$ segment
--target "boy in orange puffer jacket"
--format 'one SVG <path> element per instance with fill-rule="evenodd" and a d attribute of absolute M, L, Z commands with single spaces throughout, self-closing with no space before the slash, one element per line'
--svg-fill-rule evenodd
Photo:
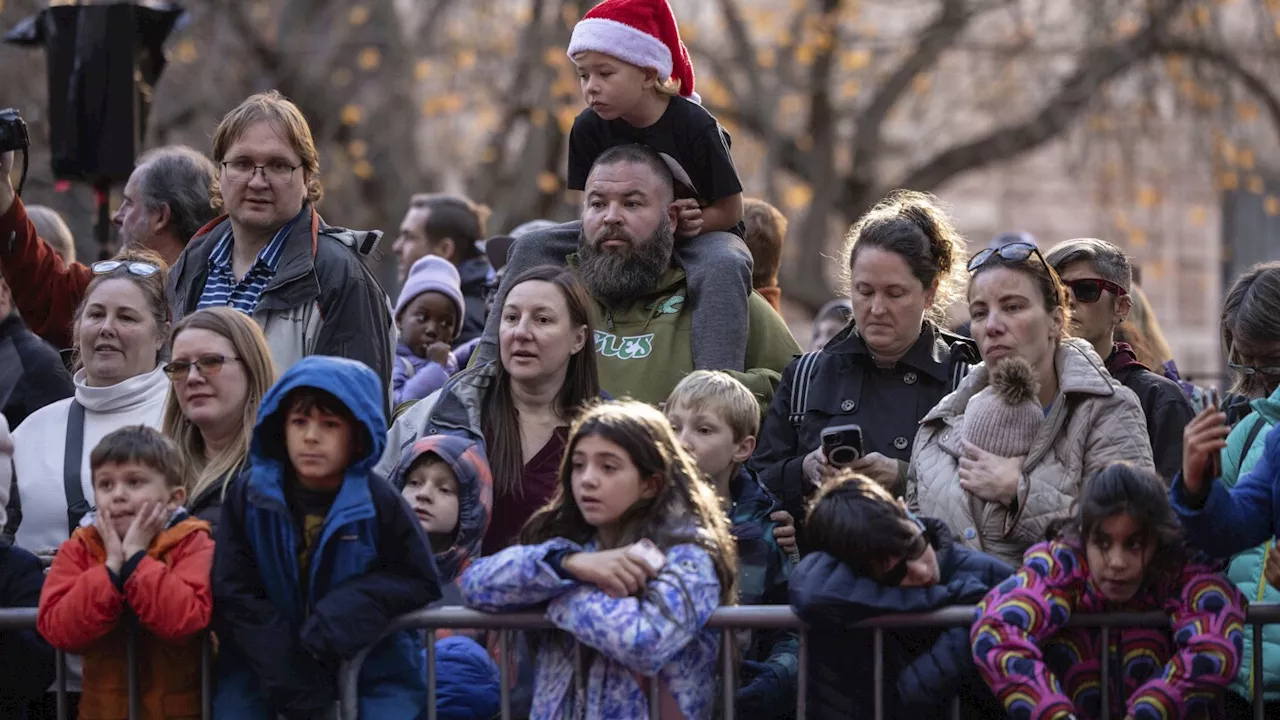
<path fill-rule="evenodd" d="M 207 522 L 190 517 L 181 506 L 185 499 L 181 456 L 174 444 L 152 428 L 131 425 L 106 435 L 90 456 L 96 509 L 61 547 L 43 586 L 38 613 L 38 631 L 54 646 L 83 656 L 83 692 L 79 708 L 80 720 L 119 718 L 128 716 L 127 633 L 137 632 L 136 658 L 141 718 L 197 718 L 201 715 L 200 633 L 210 622 L 212 606 L 210 575 L 214 545 Z"/>

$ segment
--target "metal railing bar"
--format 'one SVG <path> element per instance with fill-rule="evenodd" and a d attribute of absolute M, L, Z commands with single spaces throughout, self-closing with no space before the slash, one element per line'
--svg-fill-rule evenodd
<path fill-rule="evenodd" d="M 1103 626 L 1101 630 L 1100 682 L 1101 686 L 1101 720 L 1110 720 L 1110 709 L 1109 684 L 1111 651 L 1110 642 L 1110 628 Z"/>
<path fill-rule="evenodd" d="M 808 632 L 807 628 L 802 627 L 799 632 L 798 658 L 796 716 L 797 720 L 805 720 L 807 709 L 807 684 L 809 662 L 808 657 Z"/>
<path fill-rule="evenodd" d="M 438 715 L 437 704 L 436 648 L 435 647 L 437 632 L 435 628 L 426 628 L 425 653 L 427 669 L 427 720 L 437 720 Z"/>
<path fill-rule="evenodd" d="M 883 660 L 883 629 L 878 627 L 874 629 L 873 650 L 873 658 L 874 662 L 873 671 L 873 703 L 875 720 L 883 720 L 883 686 L 884 675 Z"/>
<path fill-rule="evenodd" d="M 724 720 L 734 720 L 735 714 L 735 692 L 737 668 L 735 634 L 731 628 L 721 629 L 722 641 L 722 681 L 724 704 Z"/>
<path fill-rule="evenodd" d="M 499 630 L 499 655 L 501 659 L 500 672 L 500 712 L 502 720 L 511 720 L 510 695 L 510 666 L 511 660 L 509 652 L 509 630 Z"/>
<path fill-rule="evenodd" d="M 1261 624 L 1253 624 L 1252 629 L 1253 636 L 1252 657 L 1252 670 L 1254 678 L 1251 701 L 1255 720 L 1265 720 L 1265 710 L 1263 681 L 1263 653 L 1262 649 L 1263 633 Z"/>
<path fill-rule="evenodd" d="M 961 720 L 961 714 L 962 708 L 960 695 L 956 694 L 952 699 L 950 703 L 950 720 Z"/>
<path fill-rule="evenodd" d="M 68 714 L 67 681 L 66 653 L 59 648 L 55 653 L 56 677 L 56 714 L 57 720 L 67 720 Z"/>
<path fill-rule="evenodd" d="M 212 720 L 213 691 L 213 651 L 212 634 L 206 631 L 201 635 L 201 714 L 202 720 Z"/>

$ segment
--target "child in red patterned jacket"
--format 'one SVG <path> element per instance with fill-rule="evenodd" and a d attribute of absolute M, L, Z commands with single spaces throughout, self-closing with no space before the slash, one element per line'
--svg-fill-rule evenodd
<path fill-rule="evenodd" d="M 1169 628 L 1113 629 L 1105 655 L 1113 661 L 1107 696 L 1112 717 L 1139 720 L 1162 718 L 1215 718 L 1222 692 L 1237 671 L 1243 638 L 1244 601 L 1238 590 L 1211 565 L 1191 559 L 1182 542 L 1181 531 L 1168 502 L 1164 483 L 1155 475 L 1122 463 L 1102 469 L 1083 489 L 1076 514 L 1055 538 L 1028 549 L 1021 570 L 986 595 L 971 633 L 975 663 L 1012 718 L 1038 720 L 1098 718 L 1101 714 L 1100 631 L 1065 626 L 1072 614 L 1161 610 L 1169 614 Z"/>

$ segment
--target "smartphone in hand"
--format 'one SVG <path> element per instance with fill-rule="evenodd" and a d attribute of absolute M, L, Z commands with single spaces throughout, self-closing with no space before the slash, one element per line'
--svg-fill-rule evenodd
<path fill-rule="evenodd" d="M 1206 485 L 1222 475 L 1221 451 L 1210 453 L 1205 466 L 1205 477 Z M 1206 388 L 1205 395 L 1206 407 L 1221 411 L 1221 399 L 1218 390 L 1214 387 Z"/>

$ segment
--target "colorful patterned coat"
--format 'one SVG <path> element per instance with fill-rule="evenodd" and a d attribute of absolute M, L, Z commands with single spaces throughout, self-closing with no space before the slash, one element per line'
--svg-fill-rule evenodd
<path fill-rule="evenodd" d="M 1073 613 L 1164 610 L 1170 616 L 1170 629 L 1128 629 L 1111 632 L 1111 717 L 1141 720 L 1214 717 L 1221 692 L 1237 672 L 1243 639 L 1244 601 L 1238 590 L 1206 564 L 1187 563 L 1176 583 L 1145 589 L 1124 607 L 1110 606 L 1092 583 L 1084 551 L 1058 540 L 1030 547 L 1021 570 L 986 595 L 971 633 L 975 664 L 1014 720 L 1060 720 L 1067 717 L 1092 718 L 1100 716 L 1100 631 L 1063 627 Z"/>
<path fill-rule="evenodd" d="M 720 600 L 720 586 L 709 554 L 694 544 L 678 545 L 666 550 L 666 564 L 640 597 L 612 598 L 594 586 L 561 577 L 546 560 L 550 553 L 561 550 L 594 551 L 593 543 L 583 547 L 559 537 L 538 545 L 514 545 L 494 555 L 476 559 L 461 576 L 460 586 L 467 606 L 487 612 L 507 612 L 547 603 L 547 618 L 563 632 L 539 636 L 531 720 L 561 720 L 565 718 L 649 718 L 647 696 L 637 677 L 657 678 L 669 691 L 686 719 L 699 720 L 711 717 L 716 685 L 719 634 L 704 627 Z M 586 678 L 575 671 L 574 637 L 584 645 L 582 656 L 587 665 Z"/>

